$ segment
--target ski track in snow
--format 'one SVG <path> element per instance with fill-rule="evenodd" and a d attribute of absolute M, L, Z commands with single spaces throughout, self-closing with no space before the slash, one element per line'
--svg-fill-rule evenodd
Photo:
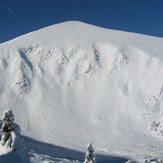
<path fill-rule="evenodd" d="M 66 22 L 33 32 L 0 45 L 0 103 L 1 101 L 0 113 L 1 117 L 4 110 L 11 108 L 15 116 L 15 121 L 20 126 L 22 133 L 27 139 L 28 148 L 30 152 L 29 156 L 32 163 L 50 163 L 54 162 L 65 163 L 71 162 L 75 163 L 83 161 L 87 144 L 93 141 L 98 162 L 106 160 L 117 163 L 128 161 L 122 158 L 131 159 L 141 163 L 148 159 L 153 159 L 157 158 L 158 163 L 162 161 L 162 149 L 163 143 L 162 139 L 163 125 L 162 126 L 163 119 L 162 115 L 163 107 L 163 68 L 163 57 L 162 53 L 163 49 L 163 39 L 154 37 L 118 31 L 104 29 L 79 22 Z M 63 147 L 65 153 L 61 157 L 54 156 L 56 151 L 55 147 Z M 40 143 L 31 143 L 30 138 L 42 142 L 45 149 L 42 149 Z M 5 151 L 0 146 L 0 156 Z M 52 147 L 51 153 L 48 153 L 50 146 Z M 65 157 L 67 151 L 70 155 Z M 78 153 L 79 156 L 71 156 Z M 41 149 L 46 152 L 40 152 Z M 73 157 L 73 160 L 68 158 Z M 74 149 L 72 151 L 67 149 Z M 74 151 L 80 151 L 76 153 Z"/>

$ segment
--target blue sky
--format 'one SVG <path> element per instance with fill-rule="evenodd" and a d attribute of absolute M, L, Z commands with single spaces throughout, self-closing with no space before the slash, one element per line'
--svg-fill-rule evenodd
<path fill-rule="evenodd" d="M 11 39 L 47 26 L 55 24 L 66 21 L 76 20 L 106 28 L 112 29 L 132 32 L 150 35 L 154 36 L 163 37 L 163 0 L 0 0 L 0 43 L 7 41 Z"/>

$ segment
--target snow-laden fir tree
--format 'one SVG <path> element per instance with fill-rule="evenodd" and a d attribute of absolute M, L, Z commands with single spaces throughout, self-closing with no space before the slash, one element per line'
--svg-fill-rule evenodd
<path fill-rule="evenodd" d="M 90 143 L 87 148 L 87 153 L 86 151 L 85 159 L 84 163 L 95 163 L 95 157 L 94 150 L 91 143 Z"/>
<path fill-rule="evenodd" d="M 2 123 L 1 132 L 1 144 L 2 146 L 6 146 L 12 148 L 14 150 L 18 149 L 22 149 L 23 146 L 24 148 L 24 146 L 21 141 L 20 136 L 20 130 L 19 126 L 15 123 L 14 122 L 14 116 L 11 110 L 6 110 L 3 114 L 3 118 L 0 122 Z"/>
<path fill-rule="evenodd" d="M 1 130 L 1 144 L 4 146 L 7 142 L 8 146 L 10 146 L 11 148 L 12 144 L 11 146 L 12 142 L 12 139 L 11 132 L 14 131 L 13 123 L 14 119 L 14 117 L 11 110 L 6 110 L 3 114 L 3 119 L 1 121 L 2 125 Z"/>

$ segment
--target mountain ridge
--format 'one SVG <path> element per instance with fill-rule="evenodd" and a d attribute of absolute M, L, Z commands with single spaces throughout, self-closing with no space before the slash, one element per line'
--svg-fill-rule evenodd
<path fill-rule="evenodd" d="M 61 31 L 63 27 L 65 31 L 66 25 L 69 29 L 71 26 L 72 30 L 73 28 L 77 28 L 77 30 L 81 26 L 82 28 L 78 30 L 82 30 L 83 26 L 85 28 L 89 31 L 86 32 L 90 32 L 88 29 L 91 28 L 91 30 L 93 29 L 95 31 L 102 31 L 102 34 L 104 30 L 106 34 L 108 32 L 110 31 L 110 33 L 121 33 L 128 35 L 136 35 L 141 37 L 141 36 L 149 38 L 147 39 L 152 38 L 154 39 L 155 37 L 157 40 L 161 40 L 163 39 L 158 37 L 146 35 L 135 33 L 123 31 L 111 29 L 104 28 L 89 24 L 78 21 L 68 21 L 66 22 L 60 23 L 49 26 L 33 31 L 21 36 L 15 38 L 6 42 L 2 43 L 3 44 L 7 43 L 13 40 L 17 40 L 23 37 L 28 37 L 28 35 L 34 35 L 32 34 L 36 33 L 47 32 L 45 31 L 50 30 L 52 34 L 53 33 L 55 29 L 60 28 L 61 28 Z"/>

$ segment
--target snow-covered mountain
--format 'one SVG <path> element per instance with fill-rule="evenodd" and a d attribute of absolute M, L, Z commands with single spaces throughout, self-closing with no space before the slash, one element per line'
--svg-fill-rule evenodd
<path fill-rule="evenodd" d="M 30 162 L 69 162 L 70 159 L 82 161 L 88 143 L 93 142 L 95 152 L 99 161 L 109 160 L 115 162 L 113 157 L 124 157 L 134 159 L 138 162 L 142 162 L 146 158 L 161 158 L 163 142 L 162 140 L 163 130 L 162 126 L 163 122 L 163 39 L 149 36 L 113 30 L 105 29 L 80 22 L 72 21 L 55 25 L 33 32 L 10 41 L 0 44 L 0 118 L 6 109 L 11 109 L 15 117 L 15 122 L 21 127 L 21 133 L 24 137 L 30 152 Z M 1 146 L 0 155 L 4 152 Z"/>

